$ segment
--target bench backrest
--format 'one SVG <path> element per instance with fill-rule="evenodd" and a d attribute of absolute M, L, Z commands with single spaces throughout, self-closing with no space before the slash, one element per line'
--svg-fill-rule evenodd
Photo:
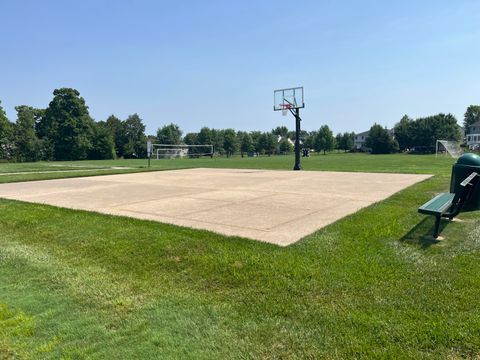
<path fill-rule="evenodd" d="M 471 183 L 472 181 L 473 180 L 479 176 L 479 174 L 475 172 L 471 173 L 466 179 L 462 181 L 461 186 L 464 187 Z M 478 182 L 478 179 L 477 180 Z"/>
<path fill-rule="evenodd" d="M 459 191 L 456 192 L 454 198 L 452 202 L 452 212 L 456 212 L 456 213 L 460 212 L 463 205 L 469 198 L 473 191 L 477 185 L 480 179 L 480 175 L 476 172 L 472 172 L 470 175 L 461 182 Z"/>

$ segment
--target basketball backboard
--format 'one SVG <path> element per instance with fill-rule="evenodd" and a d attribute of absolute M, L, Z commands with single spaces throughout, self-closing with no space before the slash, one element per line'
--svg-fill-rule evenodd
<path fill-rule="evenodd" d="M 304 92 L 303 87 L 296 87 L 294 88 L 282 89 L 274 91 L 274 111 L 293 109 L 304 108 Z"/>

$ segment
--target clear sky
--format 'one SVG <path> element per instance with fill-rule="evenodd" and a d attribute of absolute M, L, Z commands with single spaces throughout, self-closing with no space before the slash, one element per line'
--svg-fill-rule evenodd
<path fill-rule="evenodd" d="M 294 119 L 273 111 L 273 89 L 304 85 L 306 107 L 302 113 L 302 126 L 309 131 L 327 123 L 334 131 L 365 131 L 375 122 L 391 127 L 405 114 L 414 117 L 451 112 L 461 122 L 467 105 L 480 103 L 480 1 L 449 0 L 357 1 L 214 0 L 192 1 L 104 1 L 1 0 L 0 5 L 0 99 L 10 119 L 15 120 L 14 106 L 24 104 L 45 108 L 51 100 L 53 89 L 61 87 L 73 87 L 80 91 L 96 120 L 104 120 L 112 113 L 123 119 L 136 111 L 147 125 L 147 133 L 154 133 L 158 127 L 171 122 L 177 123 L 185 131 L 196 131 L 202 126 L 243 130 L 268 130 L 282 123 L 294 129 Z"/>

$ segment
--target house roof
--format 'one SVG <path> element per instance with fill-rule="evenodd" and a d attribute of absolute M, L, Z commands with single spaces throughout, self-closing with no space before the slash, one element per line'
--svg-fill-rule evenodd
<path fill-rule="evenodd" d="M 368 136 L 369 132 L 370 131 L 366 131 L 359 133 L 355 134 L 355 136 Z"/>
<path fill-rule="evenodd" d="M 355 136 L 367 136 L 369 135 L 369 131 L 366 131 L 362 132 L 357 134 L 356 132 Z M 394 129 L 386 129 L 389 134 L 392 135 L 394 134 Z"/>
<path fill-rule="evenodd" d="M 472 127 L 480 127 L 480 121 L 478 121 L 476 122 L 469 126 Z"/>

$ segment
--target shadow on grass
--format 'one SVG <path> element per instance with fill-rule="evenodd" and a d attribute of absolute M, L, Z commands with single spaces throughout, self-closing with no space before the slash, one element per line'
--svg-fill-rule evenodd
<path fill-rule="evenodd" d="M 426 217 L 416 225 L 406 234 L 399 240 L 406 243 L 420 246 L 422 249 L 426 249 L 433 245 L 438 244 L 440 241 L 434 238 L 433 235 L 435 218 L 432 216 L 428 216 L 430 217 Z M 450 221 L 446 219 L 442 219 L 440 226 L 440 233 L 442 232 L 449 222 Z"/>

